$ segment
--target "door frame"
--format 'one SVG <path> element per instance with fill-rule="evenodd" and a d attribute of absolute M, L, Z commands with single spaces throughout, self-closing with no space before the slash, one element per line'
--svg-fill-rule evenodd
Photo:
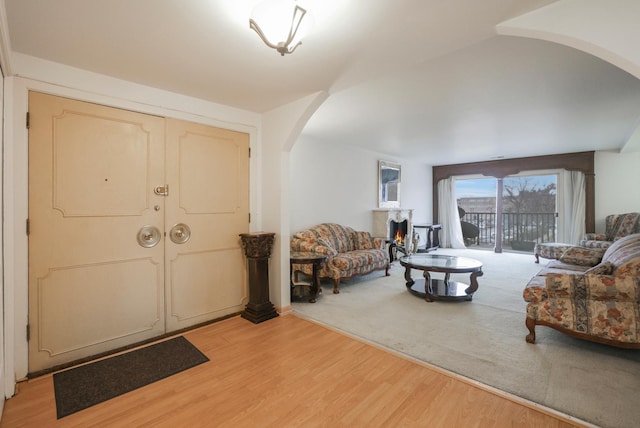
<path fill-rule="evenodd" d="M 118 98 L 19 77 L 7 77 L 5 87 L 5 107 L 8 112 L 4 130 L 4 140 L 13 142 L 5 145 L 3 186 L 4 194 L 4 301 L 5 317 L 4 340 L 5 352 L 4 381 L 5 397 L 9 398 L 15 394 L 15 382 L 26 378 L 28 371 L 28 343 L 26 339 L 26 327 L 28 319 L 28 240 L 26 234 L 26 220 L 28 216 L 28 132 L 25 125 L 29 91 L 35 91 L 147 114 L 174 118 L 242 132 L 249 134 L 249 145 L 252 154 L 249 167 L 250 181 L 250 193 L 249 208 L 252 215 L 250 232 L 261 230 L 259 171 L 262 156 L 259 149 L 259 130 L 261 122 L 261 115 L 163 91 L 127 83 L 108 79 L 99 87 L 102 93 L 124 94 Z M 140 102 L 124 98 L 128 92 L 139 98 Z M 94 81 L 83 85 L 95 87 Z M 177 106 L 173 110 L 164 106 Z"/>
<path fill-rule="evenodd" d="M 0 396 L 4 396 L 7 388 L 5 380 L 7 377 L 6 362 L 7 346 L 5 342 L 5 333 L 4 333 L 6 321 L 4 316 L 0 316 Z M 4 52 L 0 56 L 0 129 L 4 129 L 4 69 L 6 62 L 4 59 Z M 4 308 L 6 306 L 4 296 L 1 292 L 0 294 L 0 308 Z M 3 150 L 5 143 L 4 137 L 0 133 L 0 150 Z M 0 418 L 4 408 L 4 399 L 0 404 Z M 0 242 L 3 242 L 3 231 L 0 226 Z M 0 198 L 4 198 L 4 192 L 2 187 L 0 187 Z M 4 180 L 0 175 L 0 186 L 3 186 Z M 2 289 L 4 290 L 6 283 L 1 279 Z M 0 251 L 0 252 L 5 253 L 4 245 Z M 0 266 L 3 264 L 0 261 Z"/>

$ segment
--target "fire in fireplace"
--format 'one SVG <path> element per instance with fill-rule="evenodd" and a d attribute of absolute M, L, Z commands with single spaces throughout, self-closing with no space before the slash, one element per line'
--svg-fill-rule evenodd
<path fill-rule="evenodd" d="M 403 246 L 408 232 L 408 221 L 406 220 L 398 222 L 391 220 L 389 224 L 390 230 L 390 234 L 389 234 L 397 245 Z"/>

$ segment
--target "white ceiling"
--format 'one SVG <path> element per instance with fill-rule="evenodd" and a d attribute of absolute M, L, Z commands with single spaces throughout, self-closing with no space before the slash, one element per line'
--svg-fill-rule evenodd
<path fill-rule="evenodd" d="M 326 143 L 355 144 L 392 157 L 418 159 L 430 165 L 589 150 L 620 150 L 640 123 L 640 80 L 613 66 L 587 54 L 549 42 L 496 35 L 496 24 L 554 1 L 548 0 L 300 0 L 315 16 L 315 30 L 292 55 L 282 57 L 264 45 L 247 24 L 254 0 L 4 0 L 12 51 L 154 87 L 260 113 L 321 90 L 331 94 L 304 128 L 302 137 Z"/>

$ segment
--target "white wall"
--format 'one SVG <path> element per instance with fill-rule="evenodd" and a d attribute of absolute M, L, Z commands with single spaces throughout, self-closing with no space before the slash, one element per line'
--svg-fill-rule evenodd
<path fill-rule="evenodd" d="M 372 231 L 372 210 L 378 207 L 378 160 L 385 160 L 400 163 L 402 167 L 401 198 L 401 207 L 414 209 L 414 222 L 426 222 L 431 220 L 432 204 L 431 167 L 419 162 L 394 158 L 346 144 L 325 144 L 310 139 L 300 138 L 291 150 L 290 167 L 290 225 L 292 233 L 323 222 L 333 222 L 349 226 L 357 230 Z"/>
<path fill-rule="evenodd" d="M 595 202 L 596 232 L 603 233 L 605 228 L 605 217 L 610 214 L 616 214 L 632 212 L 640 212 L 640 190 L 637 185 L 640 181 L 640 152 L 621 153 L 611 152 L 596 152 L 595 159 Z"/>
<path fill-rule="evenodd" d="M 262 130 L 262 160 L 260 176 L 262 199 L 260 205 L 263 211 L 262 222 L 265 231 L 276 233 L 270 261 L 270 274 L 269 278 L 270 294 L 270 300 L 281 313 L 288 313 L 291 309 L 290 301 L 289 254 L 290 228 L 289 209 L 289 153 L 304 126 L 309 118 L 328 96 L 326 92 L 320 91 L 267 112 L 263 115 Z"/>

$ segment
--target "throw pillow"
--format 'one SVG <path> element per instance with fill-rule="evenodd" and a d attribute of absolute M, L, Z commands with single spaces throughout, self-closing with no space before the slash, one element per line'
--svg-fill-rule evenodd
<path fill-rule="evenodd" d="M 560 258 L 561 262 L 575 265 L 588 266 L 596 266 L 601 260 L 605 251 L 604 249 L 592 248 L 587 248 L 575 246 L 567 249 Z"/>
<path fill-rule="evenodd" d="M 365 231 L 357 231 L 353 233 L 352 238 L 353 243 L 356 250 L 366 250 L 373 249 L 374 245 L 373 240 L 370 233 Z"/>
<path fill-rule="evenodd" d="M 612 263 L 608 261 L 606 262 L 600 263 L 592 267 L 586 271 L 585 270 L 585 274 L 604 275 L 610 275 L 613 273 L 614 267 L 613 263 Z"/>

